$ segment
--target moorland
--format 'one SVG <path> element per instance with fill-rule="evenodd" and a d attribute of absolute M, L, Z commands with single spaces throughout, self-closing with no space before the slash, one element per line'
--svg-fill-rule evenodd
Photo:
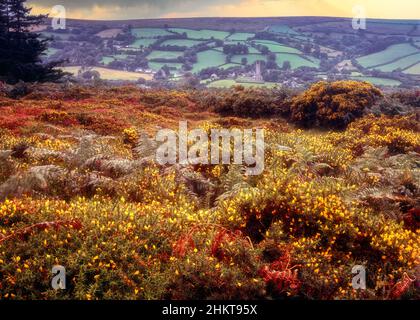
<path fill-rule="evenodd" d="M 318 82 L 306 90 L 250 88 L 239 86 L 230 89 L 186 90 L 148 89 L 131 86 L 44 84 L 1 86 L 0 103 L 0 299 L 336 299 L 418 299 L 420 202 L 420 163 L 419 90 L 384 92 L 365 81 Z M 200 128 L 208 132 L 213 128 L 260 128 L 265 130 L 265 170 L 261 175 L 245 176 L 242 165 L 159 165 L 155 160 L 157 144 L 154 136 L 159 128 L 176 128 L 181 120 L 186 120 L 191 128 Z M 55 265 L 65 266 L 67 274 L 67 290 L 51 289 L 51 268 Z M 352 286 L 352 268 L 358 264 L 367 268 L 367 290 L 355 290 Z"/>

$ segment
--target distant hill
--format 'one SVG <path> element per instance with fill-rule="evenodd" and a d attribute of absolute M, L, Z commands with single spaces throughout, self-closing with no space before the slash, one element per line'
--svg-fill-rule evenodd
<path fill-rule="evenodd" d="M 223 83 L 236 83 L 237 78 L 248 78 L 263 77 L 264 81 L 281 85 L 300 86 L 322 79 L 330 80 L 349 79 L 368 81 L 380 86 L 395 86 L 412 87 L 417 85 L 420 74 L 420 29 L 418 20 L 393 20 L 367 19 L 367 30 L 355 30 L 352 26 L 352 20 L 348 18 L 314 17 L 270 17 L 266 18 L 210 18 L 154 19 L 111 21 L 67 20 L 67 30 L 52 30 L 48 25 L 36 31 L 54 39 L 45 60 L 65 59 L 69 61 L 67 66 L 81 66 L 102 67 L 124 71 L 154 74 L 156 79 L 177 80 L 190 72 L 202 82 L 210 84 L 218 80 L 230 80 Z M 256 62 L 261 63 L 261 75 L 256 75 Z"/>

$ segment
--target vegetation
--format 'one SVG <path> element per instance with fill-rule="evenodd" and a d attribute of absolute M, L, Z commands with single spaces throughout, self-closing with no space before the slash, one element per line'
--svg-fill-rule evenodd
<path fill-rule="evenodd" d="M 30 32 L 30 28 L 38 26 L 42 23 L 45 17 L 30 15 L 30 10 L 25 5 L 26 0 L 4 0 L 0 2 L 0 80 L 13 84 L 22 81 L 30 82 L 41 81 L 53 81 L 58 79 L 63 75 L 61 71 L 53 68 L 59 63 L 42 64 L 41 56 L 47 49 L 47 40 L 41 40 L 39 34 Z"/>
<path fill-rule="evenodd" d="M 411 54 L 417 53 L 420 51 L 412 45 L 405 43 L 393 45 L 380 52 L 359 58 L 358 62 L 364 66 L 364 67 L 371 68 L 392 62 L 396 60 Z"/>
<path fill-rule="evenodd" d="M 294 98 L 290 107 L 291 120 L 301 125 L 308 127 L 314 126 L 342 128 L 363 115 L 367 107 L 373 105 L 377 98 L 381 96 L 381 92 L 370 84 L 352 81 L 341 81 L 332 83 L 320 82 L 312 86 L 309 90 Z"/>
<path fill-rule="evenodd" d="M 49 85 L 31 86 L 22 99 L 10 99 L 11 88 L 0 87 L 0 299 L 376 299 L 419 299 L 419 293 L 413 284 L 420 261 L 419 233 L 420 179 L 418 164 L 420 149 L 420 132 L 418 115 L 377 116 L 363 115 L 362 108 L 370 108 L 381 95 L 410 107 L 418 103 L 418 92 L 401 92 L 388 96 L 367 83 L 341 82 L 328 84 L 323 82 L 298 95 L 284 90 L 244 89 L 199 91 L 145 90 L 132 87 L 92 87 Z M 158 127 L 177 128 L 179 120 L 186 120 L 192 128 L 265 128 L 265 171 L 259 176 L 246 177 L 240 165 L 176 165 L 160 166 L 153 161 L 157 145 L 152 137 Z M 341 131 L 304 130 L 296 128 L 277 115 L 290 109 L 294 118 L 305 124 L 345 125 L 349 114 L 354 121 Z M 52 265 L 64 265 L 67 272 L 67 290 L 53 291 L 50 286 Z M 366 265 L 368 290 L 354 290 L 351 286 L 353 265 Z"/>
<path fill-rule="evenodd" d="M 253 77 L 256 61 L 262 61 L 262 77 L 264 81 L 295 88 L 305 88 L 307 84 L 318 81 L 321 73 L 323 79 L 330 81 L 350 79 L 366 81 L 381 87 L 391 87 L 412 88 L 418 86 L 419 41 L 415 35 L 416 25 L 411 21 L 368 21 L 373 26 L 362 33 L 355 33 L 349 29 L 348 21 L 341 19 L 326 21 L 321 18 L 312 18 L 302 23 L 301 18 L 297 17 L 291 20 L 280 18 L 270 20 L 246 18 L 220 19 L 195 19 L 183 20 L 169 19 L 154 22 L 134 20 L 128 25 L 113 21 L 77 23 L 70 21 L 68 30 L 53 30 L 47 26 L 42 36 L 54 38 L 43 60 L 48 63 L 58 60 L 68 60 L 67 66 L 107 67 L 123 71 L 139 72 L 152 72 L 156 75 L 154 81 L 146 82 L 146 86 L 164 86 L 171 89 L 179 83 L 180 76 L 191 79 L 190 72 L 201 81 L 209 80 L 209 72 L 227 83 L 243 78 Z M 353 78 L 352 73 L 357 73 L 359 78 Z"/>

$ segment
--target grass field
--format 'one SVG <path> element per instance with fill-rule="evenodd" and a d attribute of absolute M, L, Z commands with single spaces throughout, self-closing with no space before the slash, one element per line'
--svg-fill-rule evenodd
<path fill-rule="evenodd" d="M 376 67 L 374 68 L 381 71 L 386 72 L 391 72 L 398 69 L 402 69 L 403 70 L 416 64 L 420 62 L 420 52 L 417 54 L 411 55 L 400 59 L 392 63 L 387 64 L 382 66 Z"/>
<path fill-rule="evenodd" d="M 112 57 L 108 56 L 104 56 L 104 58 L 103 56 L 100 62 L 102 64 L 107 65 L 114 61 L 115 59 Z"/>
<path fill-rule="evenodd" d="M 263 40 L 259 41 L 255 41 L 254 43 L 265 46 L 272 52 L 277 53 L 290 53 L 301 54 L 301 51 L 297 49 L 291 47 L 285 46 L 273 41 L 266 40 Z"/>
<path fill-rule="evenodd" d="M 162 45 L 187 47 L 191 48 L 206 41 L 214 43 L 211 47 L 215 46 L 213 39 L 223 40 L 225 45 L 240 43 L 248 46 L 249 53 L 242 55 L 234 55 L 230 63 L 226 63 L 226 56 L 223 52 L 222 46 L 202 52 L 197 53 L 197 61 L 193 66 L 192 72 L 197 73 L 206 68 L 213 67 L 219 67 L 225 70 L 229 68 L 242 65 L 242 59 L 246 57 L 248 66 L 258 61 L 267 61 L 267 55 L 263 55 L 254 45 L 264 45 L 272 52 L 276 54 L 276 62 L 281 68 L 285 61 L 289 61 L 293 70 L 302 67 L 320 68 L 320 60 L 302 53 L 294 44 L 286 45 L 276 41 L 252 39 L 255 35 L 256 30 L 245 28 L 238 32 L 232 33 L 228 31 L 213 30 L 208 26 L 175 25 L 171 25 L 172 28 L 154 27 L 152 23 L 149 27 L 137 27 L 130 30 L 136 39 L 131 45 L 121 51 L 126 50 L 141 51 L 155 43 L 161 37 L 170 35 L 187 33 L 187 39 L 171 39 L 164 41 Z M 420 38 L 411 37 L 415 44 L 403 43 L 390 46 L 384 50 L 358 58 L 357 60 L 364 68 L 375 69 L 385 72 L 390 72 L 400 69 L 405 73 L 415 75 L 420 74 L 420 49 L 415 45 L 420 45 Z M 345 29 L 344 23 L 324 22 L 317 25 L 292 27 L 282 24 L 271 25 L 267 30 L 273 33 L 277 33 L 279 37 L 287 37 L 299 42 L 298 38 L 307 39 L 312 39 L 317 33 L 316 29 L 331 28 L 336 26 L 337 30 L 332 29 L 329 35 L 333 39 L 337 32 L 337 41 L 343 36 L 339 32 Z M 174 71 L 181 71 L 183 65 L 175 60 L 183 56 L 184 52 L 159 50 L 154 50 L 145 58 L 149 61 L 150 69 L 156 71 L 160 69 L 166 64 Z M 391 24 L 378 21 L 371 22 L 371 26 L 375 29 L 381 28 L 398 33 L 402 30 L 406 30 L 408 24 L 401 20 Z M 364 77 L 357 75 L 357 79 L 366 80 L 378 85 L 397 86 L 401 83 L 395 80 L 375 77 Z M 123 30 L 118 26 L 113 26 L 96 34 L 103 39 L 115 37 Z M 131 59 L 128 55 L 121 54 L 103 57 L 99 62 L 104 66 L 108 66 L 111 62 Z M 334 49 L 320 46 L 322 52 L 326 53 L 332 59 L 344 53 Z M 59 33 L 43 31 L 43 36 L 53 36 L 68 39 L 72 33 Z M 46 57 L 53 55 L 58 50 L 50 48 L 46 53 Z M 176 62 L 155 62 L 160 59 Z M 358 67 L 347 68 L 351 71 L 357 71 Z"/>
<path fill-rule="evenodd" d="M 227 64 L 219 66 L 220 69 L 224 69 L 225 70 L 233 67 L 237 67 L 241 65 L 240 64 L 232 63 L 227 63 Z"/>
<path fill-rule="evenodd" d="M 420 74 L 420 63 L 417 64 L 403 71 L 405 72 L 403 73 L 418 75 Z"/>
<path fill-rule="evenodd" d="M 133 28 L 131 31 L 133 35 L 137 38 L 156 38 L 169 35 L 173 34 L 164 29 L 160 28 Z"/>
<path fill-rule="evenodd" d="M 91 69 L 99 72 L 101 79 L 106 80 L 111 80 L 132 81 L 136 81 L 140 78 L 147 80 L 152 80 L 153 76 L 150 74 L 131 72 L 110 69 L 98 67 L 95 67 Z M 61 69 L 66 72 L 72 73 L 73 75 L 77 75 L 80 68 L 79 66 L 74 66 L 72 67 L 62 67 Z"/>
<path fill-rule="evenodd" d="M 163 66 L 167 65 L 171 70 L 180 70 L 182 66 L 182 64 L 180 63 L 167 63 L 153 62 L 149 62 L 149 68 L 155 71 L 156 71 L 160 70 Z"/>
<path fill-rule="evenodd" d="M 287 53 L 277 53 L 276 56 L 276 61 L 280 68 L 281 67 L 285 61 L 289 61 L 291 65 L 292 69 L 296 69 L 300 67 L 307 67 L 318 68 L 319 66 L 319 60 L 315 58 L 311 57 L 311 61 L 308 60 L 299 55 Z"/>
<path fill-rule="evenodd" d="M 102 38 L 113 38 L 117 36 L 118 34 L 122 33 L 122 29 L 118 28 L 114 28 L 110 29 L 107 29 L 100 32 L 95 35 Z"/>
<path fill-rule="evenodd" d="M 192 72 L 196 73 L 206 68 L 220 66 L 226 64 L 226 55 L 223 53 L 216 50 L 207 50 L 205 51 L 199 52 L 197 55 L 197 63 L 194 64 Z"/>
<path fill-rule="evenodd" d="M 388 86 L 395 87 L 400 85 L 401 83 L 400 81 L 392 79 L 376 77 L 362 76 L 354 76 L 356 77 L 351 77 L 351 79 L 359 81 L 364 81 L 372 83 L 373 85 L 382 86 Z"/>
<path fill-rule="evenodd" d="M 148 47 L 153 44 L 157 41 L 157 39 L 151 38 L 143 38 L 141 39 L 136 39 L 134 43 L 131 44 L 132 47 L 139 48 L 144 47 L 144 48 Z"/>
<path fill-rule="evenodd" d="M 153 50 L 147 57 L 147 59 L 151 60 L 156 59 L 175 59 L 179 57 L 183 56 L 183 52 L 167 51 Z"/>
<path fill-rule="evenodd" d="M 402 43 L 400 44 L 393 45 L 382 51 L 372 54 L 358 58 L 357 60 L 359 64 L 366 68 L 370 68 L 391 62 L 397 59 L 420 51 L 418 49 L 407 43 Z"/>
<path fill-rule="evenodd" d="M 292 35 L 299 35 L 299 33 L 289 27 L 290 26 L 284 25 L 277 25 L 275 26 L 271 26 L 269 30 L 276 33 L 280 33 Z"/>
<path fill-rule="evenodd" d="M 257 49 L 251 46 L 248 46 L 248 50 L 249 54 L 260 54 L 261 52 Z"/>
<path fill-rule="evenodd" d="M 239 41 L 244 41 L 249 39 L 250 38 L 254 37 L 256 35 L 253 33 L 245 33 L 239 32 L 241 33 L 235 33 L 226 38 L 228 39 L 226 40 Z"/>
<path fill-rule="evenodd" d="M 266 56 L 265 56 L 261 54 L 246 54 L 242 55 L 234 55 L 231 61 L 234 63 L 236 63 L 241 64 L 242 60 L 242 58 L 246 58 L 247 60 L 247 64 L 252 64 L 256 62 L 257 61 L 267 61 Z"/>
<path fill-rule="evenodd" d="M 236 85 L 240 85 L 246 88 L 253 87 L 257 87 L 272 88 L 277 86 L 279 84 L 269 82 L 263 83 L 249 83 L 241 82 L 239 83 L 234 80 L 228 79 L 224 80 L 219 80 L 212 82 L 211 83 L 207 85 L 207 87 L 212 88 L 229 88 Z"/>
<path fill-rule="evenodd" d="M 170 39 L 172 40 L 167 40 L 162 43 L 161 45 L 163 46 L 167 45 L 176 46 L 180 46 L 187 47 L 189 48 L 197 45 L 202 43 L 204 42 L 199 40 L 183 39 Z"/>
<path fill-rule="evenodd" d="M 205 30 L 196 30 L 180 28 L 172 28 L 171 31 L 174 32 L 181 34 L 186 33 L 188 38 L 191 39 L 201 39 L 208 40 L 213 38 L 222 40 L 228 37 L 229 36 L 229 32 L 220 31 L 204 29 Z"/>
<path fill-rule="evenodd" d="M 103 64 L 107 65 L 116 60 L 121 61 L 127 60 L 130 56 L 125 54 L 115 54 L 117 55 L 108 56 L 104 56 L 101 60 L 100 62 Z"/>

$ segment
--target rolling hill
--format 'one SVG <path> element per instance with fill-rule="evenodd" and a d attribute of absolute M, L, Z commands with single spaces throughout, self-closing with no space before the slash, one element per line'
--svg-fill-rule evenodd
<path fill-rule="evenodd" d="M 97 22 L 93 21 L 69 20 L 67 30 L 56 32 L 47 28 L 41 31 L 44 37 L 51 37 L 53 41 L 45 59 L 50 62 L 57 58 L 70 60 L 66 67 L 84 65 L 130 72 L 152 74 L 171 80 L 190 73 L 202 80 L 234 80 L 238 77 L 255 78 L 255 63 L 261 63 L 262 80 L 290 86 L 303 86 L 314 81 L 320 72 L 328 79 L 353 79 L 350 71 L 359 73 L 358 77 L 381 86 L 401 86 L 412 87 L 418 84 L 420 56 L 418 21 L 404 20 L 368 20 L 367 29 L 356 32 L 352 29 L 350 20 L 341 18 L 292 17 L 288 18 L 221 18 L 141 20 Z M 113 80 L 128 80 L 122 76 Z M 144 77 L 147 81 L 151 77 Z"/>

